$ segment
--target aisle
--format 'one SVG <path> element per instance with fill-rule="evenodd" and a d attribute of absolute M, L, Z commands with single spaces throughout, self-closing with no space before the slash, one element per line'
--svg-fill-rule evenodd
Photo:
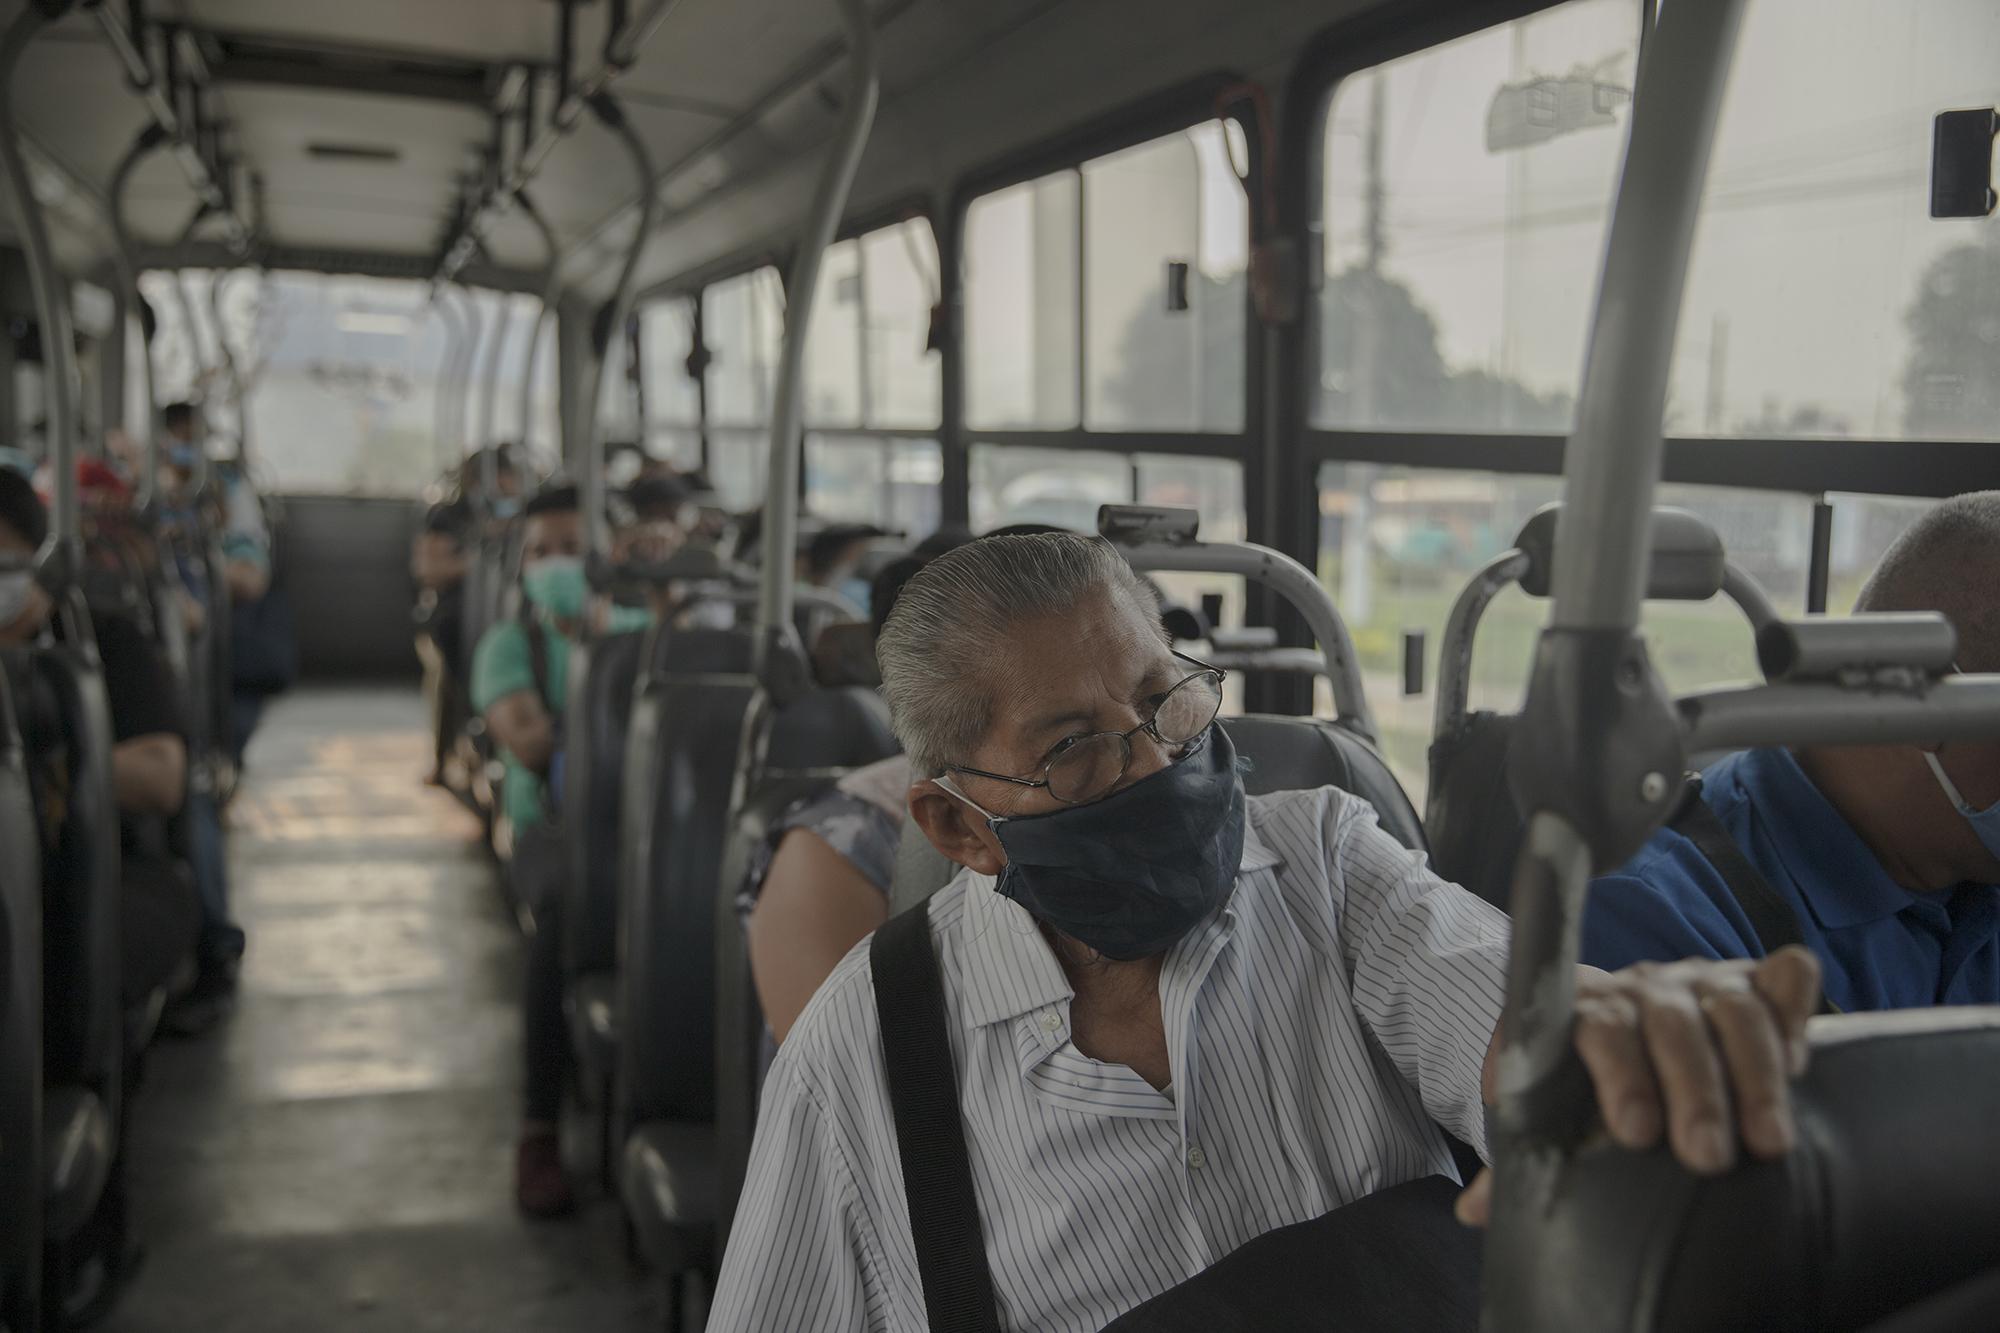
<path fill-rule="evenodd" d="M 250 941 L 240 1004 L 225 1028 L 197 1042 L 156 1047 L 141 1094 L 132 1173 L 149 1263 L 107 1328 L 114 1333 L 318 1333 L 322 1330 L 604 1331 L 654 1327 L 648 1297 L 627 1269 L 612 1207 L 599 1202 L 582 1221 L 539 1225 L 519 1221 L 511 1205 L 512 1147 L 518 1112 L 517 980 L 521 943 L 503 912 L 475 822 L 448 796 L 422 787 L 426 724 L 415 692 L 312 692 L 280 701 L 254 743 L 246 786 L 232 812 L 233 894 Z"/>

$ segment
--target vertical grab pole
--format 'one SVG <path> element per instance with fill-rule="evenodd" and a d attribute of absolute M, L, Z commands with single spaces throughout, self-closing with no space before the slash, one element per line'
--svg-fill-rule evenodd
<path fill-rule="evenodd" d="M 772 421 L 763 523 L 763 555 L 755 648 L 758 673 L 764 676 L 774 638 L 789 631 L 792 619 L 794 564 L 801 471 L 801 390 L 804 353 L 823 256 L 831 244 L 869 136 L 879 96 L 879 68 L 874 36 L 864 0 L 838 0 L 849 43 L 849 82 L 840 123 L 823 168 L 787 282 L 785 323 Z"/>
<path fill-rule="evenodd" d="M 68 294 L 57 269 L 43 210 L 34 195 L 20 147 L 11 102 L 16 72 L 25 49 L 50 19 L 47 9 L 67 6 L 25 6 L 0 41 L 0 167 L 20 231 L 42 340 L 44 377 L 47 387 L 49 432 L 47 446 L 53 477 L 54 507 L 50 535 L 38 557 L 44 583 L 67 583 L 81 567 L 81 535 L 75 465 L 77 420 L 72 388 L 77 372 Z"/>
<path fill-rule="evenodd" d="M 485 350 L 484 369 L 481 375 L 481 396 L 478 439 L 491 459 L 491 447 L 495 442 L 494 423 L 501 353 L 512 322 L 511 293 L 497 293 L 498 308 L 494 330 Z"/>
<path fill-rule="evenodd" d="M 622 264 L 610 306 L 605 343 L 598 357 L 586 410 L 583 444 L 585 452 L 581 472 L 580 500 L 583 508 L 588 556 L 594 560 L 608 555 L 610 545 L 605 500 L 605 461 L 603 455 L 601 405 L 610 370 L 612 340 L 621 338 L 633 304 L 637 266 L 657 220 L 658 200 L 653 164 L 645 144 L 610 93 L 598 92 L 587 100 L 598 120 L 618 138 L 627 153 L 640 186 L 640 208 L 637 227 Z"/>
<path fill-rule="evenodd" d="M 1525 724 L 1548 742 L 1511 761 L 1517 796 L 1531 816 L 1513 882 L 1514 917 L 1492 1148 L 1496 1173 L 1493 1217 L 1484 1265 L 1483 1327 L 1493 1333 L 1524 1333 L 1539 1326 L 1543 1268 L 1533 1262 L 1549 1209 L 1557 1204 L 1563 1163 L 1587 1122 L 1591 1098 L 1571 1041 L 1581 914 L 1589 877 L 1623 862 L 1671 807 L 1682 749 L 1679 724 L 1636 630 L 1649 561 L 1651 507 L 1661 471 L 1665 393 L 1698 207 L 1742 9 L 1742 0 L 1675 0 L 1641 53 L 1626 159 L 1610 230 L 1575 429 L 1565 455 L 1565 488 L 1555 547 L 1550 625 L 1541 638 L 1524 713 Z"/>
<path fill-rule="evenodd" d="M 450 400 L 448 391 L 464 334 L 463 325 L 446 291 L 439 291 L 431 303 L 443 326 L 445 334 L 443 351 L 439 361 L 434 402 L 434 464 L 442 470 L 447 464 L 450 454 L 446 447 L 450 426 L 449 416 Z"/>
<path fill-rule="evenodd" d="M 542 238 L 547 256 L 543 287 L 538 308 L 530 326 L 520 389 L 519 437 L 524 451 L 529 441 L 533 410 L 537 400 L 536 383 L 542 334 L 547 318 L 556 308 L 560 295 L 560 250 L 555 232 L 524 188 L 515 192 L 515 200 Z M 497 460 L 488 459 L 490 474 L 487 480 L 489 491 L 497 479 Z"/>
<path fill-rule="evenodd" d="M 124 221 L 123 202 L 130 178 L 140 161 L 170 138 L 158 123 L 149 121 L 117 165 L 108 188 L 108 213 L 120 279 L 135 300 L 144 304 L 132 255 L 130 235 Z M 140 317 L 142 337 L 141 372 L 145 389 L 146 415 L 140 442 L 142 453 L 135 501 L 141 513 L 150 513 L 155 503 L 158 448 L 159 406 L 153 359 L 154 329 L 147 328 L 143 313 Z"/>
<path fill-rule="evenodd" d="M 230 344 L 223 318 L 222 292 L 231 272 L 219 269 L 214 272 L 209 291 L 210 315 L 237 423 L 238 466 L 247 471 L 250 455 L 250 431 L 246 395 L 239 367 Z"/>

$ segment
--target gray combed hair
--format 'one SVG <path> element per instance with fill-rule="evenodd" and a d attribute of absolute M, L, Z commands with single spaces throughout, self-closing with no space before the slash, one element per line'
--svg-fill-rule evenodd
<path fill-rule="evenodd" d="M 1103 539 L 1068 533 L 984 537 L 938 557 L 912 577 L 901 592 L 877 641 L 877 655 L 895 732 L 909 757 L 916 777 L 936 777 L 975 748 L 990 722 L 993 688 L 989 669 L 1019 621 L 1065 612 L 1095 593 L 1108 590 L 1123 594 L 1155 628 L 1160 623 L 1156 599 L 1115 549 Z"/>
<path fill-rule="evenodd" d="M 1953 623 L 1959 640 L 1958 665 L 1968 672 L 2000 671 L 2000 491 L 1968 492 L 1942 501 L 1914 522 L 1889 548 L 1857 599 L 1856 611 L 1936 611 Z"/>

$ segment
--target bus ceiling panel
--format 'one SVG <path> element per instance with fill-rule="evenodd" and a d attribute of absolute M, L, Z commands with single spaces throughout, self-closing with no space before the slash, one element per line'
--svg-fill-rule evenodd
<path fill-rule="evenodd" d="M 1274 77 L 1309 36 L 1360 8 L 1366 0 L 1242 0 L 1220 7 L 1207 0 L 1100 0 L 1090 5 L 1052 4 L 1047 0 L 997 0 L 974 10 L 949 0 L 917 0 L 882 28 L 884 102 L 848 206 L 852 216 L 928 195 L 1038 144 L 1107 118 L 1170 87 L 1225 70 Z M 641 284 L 658 284 L 725 259 L 784 247 L 809 200 L 821 139 L 795 146 L 820 83 L 835 74 L 829 71 L 779 91 L 757 117 L 766 143 L 784 146 L 776 158 L 718 147 L 683 163 L 663 158 L 664 225 L 649 250 Z M 608 262 L 588 272 L 577 262 L 571 281 L 593 288 L 609 282 Z M 1204 104 L 1187 108 L 1190 123 L 1209 113 Z"/>
<path fill-rule="evenodd" d="M 496 64 L 519 60 L 546 61 L 553 57 L 556 6 L 548 0 L 342 0 L 336 5 L 319 0 L 186 0 L 177 16 L 210 30 L 285 40 L 289 43 L 452 57 Z M 601 49 L 607 5 L 585 3 L 577 11 L 578 50 L 593 54 Z M 154 18 L 168 18 L 167 7 L 156 3 L 148 7 Z"/>

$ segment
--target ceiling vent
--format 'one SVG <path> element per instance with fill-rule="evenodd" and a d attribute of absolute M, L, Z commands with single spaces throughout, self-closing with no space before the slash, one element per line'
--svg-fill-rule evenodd
<path fill-rule="evenodd" d="M 403 150 L 393 145 L 315 141 L 306 145 L 307 155 L 319 160 L 376 163 L 392 163 L 401 160 Z"/>

